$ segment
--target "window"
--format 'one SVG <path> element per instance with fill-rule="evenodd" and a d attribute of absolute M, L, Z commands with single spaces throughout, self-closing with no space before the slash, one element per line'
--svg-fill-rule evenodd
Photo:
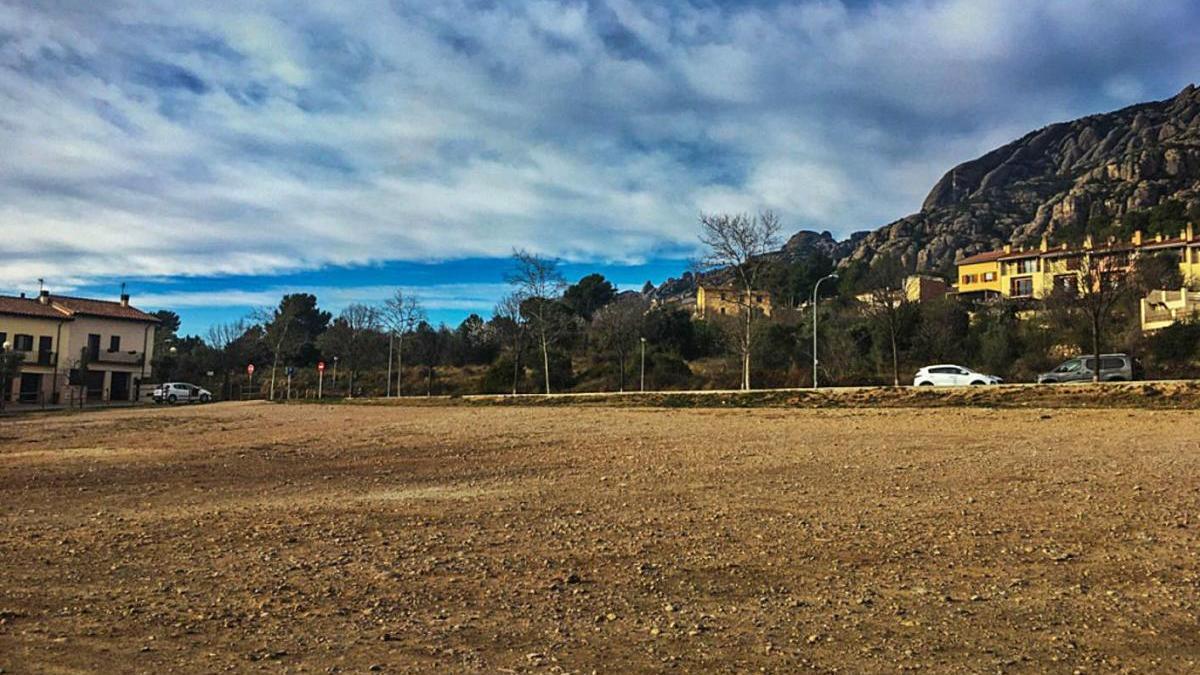
<path fill-rule="evenodd" d="M 110 352 L 120 352 L 120 343 L 121 341 L 120 336 L 115 335 L 110 337 L 110 342 L 108 350 Z"/>
<path fill-rule="evenodd" d="M 13 338 L 13 347 L 14 351 L 29 352 L 33 351 L 33 335 L 17 334 Z"/>
<path fill-rule="evenodd" d="M 1019 260 L 1014 265 L 1016 274 L 1031 274 L 1037 271 L 1038 261 L 1035 257 L 1029 259 Z"/>
<path fill-rule="evenodd" d="M 1101 357 L 1101 370 L 1118 370 L 1125 367 L 1125 363 L 1124 359 L 1117 357 Z"/>
<path fill-rule="evenodd" d="M 963 275 L 961 278 L 961 282 L 959 282 L 963 285 L 967 285 L 971 283 L 970 279 L 971 279 L 970 275 Z"/>
<path fill-rule="evenodd" d="M 1056 370 L 1058 372 L 1070 373 L 1080 370 L 1082 363 L 1079 359 L 1072 359 L 1059 366 Z"/>
<path fill-rule="evenodd" d="M 1010 291 L 1010 295 L 1014 297 L 1025 297 L 1032 296 L 1033 292 L 1033 281 L 1031 277 L 1020 277 L 1012 279 Z"/>
<path fill-rule="evenodd" d="M 1077 275 L 1073 274 L 1064 274 L 1060 275 L 1056 275 L 1054 279 L 1054 286 L 1055 290 L 1068 292 L 1077 293 L 1078 283 Z"/>
<path fill-rule="evenodd" d="M 3 347 L 3 343 L 7 341 L 7 333 L 5 332 L 0 332 L 0 349 L 4 348 Z"/>
<path fill-rule="evenodd" d="M 986 282 L 990 282 L 995 280 L 995 276 L 996 276 L 994 272 L 985 272 L 982 279 Z"/>
<path fill-rule="evenodd" d="M 87 350 L 91 360 L 99 360 L 100 344 L 101 336 L 98 334 L 89 334 L 87 337 Z"/>
<path fill-rule="evenodd" d="M 936 367 L 931 369 L 930 367 L 929 372 L 933 374 L 960 374 L 958 369 L 954 367 Z"/>

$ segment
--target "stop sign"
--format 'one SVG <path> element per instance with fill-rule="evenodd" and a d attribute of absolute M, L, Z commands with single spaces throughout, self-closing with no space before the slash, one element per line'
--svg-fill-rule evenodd
<path fill-rule="evenodd" d="M 250 376 L 251 375 L 255 372 L 255 367 L 252 363 L 247 365 L 247 372 Z"/>
<path fill-rule="evenodd" d="M 321 362 L 318 362 L 317 367 L 318 371 L 324 371 L 325 369 L 325 364 L 323 361 L 319 361 Z"/>

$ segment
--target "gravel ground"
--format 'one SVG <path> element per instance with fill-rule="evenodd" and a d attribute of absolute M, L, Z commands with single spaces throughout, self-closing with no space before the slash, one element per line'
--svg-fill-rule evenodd
<path fill-rule="evenodd" d="M 1084 409 L 667 409 L 600 407 L 277 406 L 259 403 L 18 418 L 0 421 L 0 662 L 3 672 L 575 672 L 692 671 L 1182 672 L 1200 670 L 1200 411 L 1186 410 Z"/>

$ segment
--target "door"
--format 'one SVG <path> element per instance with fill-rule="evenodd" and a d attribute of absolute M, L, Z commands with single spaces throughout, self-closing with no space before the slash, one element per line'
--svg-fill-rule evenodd
<path fill-rule="evenodd" d="M 962 386 L 971 384 L 972 376 L 970 372 L 962 368 L 954 368 L 954 374 L 955 384 Z"/>
<path fill-rule="evenodd" d="M 98 401 L 102 399 L 103 393 L 104 378 L 105 374 L 104 371 L 98 371 L 88 370 L 84 375 L 83 382 L 86 389 L 86 396 L 88 401 Z"/>
<path fill-rule="evenodd" d="M 46 366 L 55 365 L 52 350 L 52 338 L 49 336 L 40 336 L 38 344 L 37 364 Z"/>
<path fill-rule="evenodd" d="M 130 382 L 131 374 L 124 372 L 113 372 L 111 376 L 110 391 L 110 400 L 115 401 L 130 401 Z"/>
<path fill-rule="evenodd" d="M 89 355 L 89 359 L 92 361 L 98 361 L 100 354 L 100 342 L 101 336 L 98 334 L 89 334 L 87 338 L 87 347 Z"/>
<path fill-rule="evenodd" d="M 42 379 L 42 374 L 38 373 L 22 373 L 20 377 L 20 386 L 19 401 L 23 403 L 36 403 L 40 402 Z"/>

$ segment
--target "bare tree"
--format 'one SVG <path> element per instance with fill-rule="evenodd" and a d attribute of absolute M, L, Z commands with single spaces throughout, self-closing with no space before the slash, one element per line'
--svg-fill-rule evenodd
<path fill-rule="evenodd" d="M 272 362 L 269 384 L 269 400 L 274 400 L 277 369 L 281 359 L 286 360 L 290 354 L 299 348 L 300 342 L 297 336 L 296 326 L 298 314 L 293 305 L 285 302 L 277 308 L 261 308 L 254 311 L 251 315 L 255 321 L 261 324 L 263 329 L 262 336 L 271 354 Z"/>
<path fill-rule="evenodd" d="M 625 388 L 626 366 L 628 357 L 635 348 L 642 333 L 645 317 L 650 305 L 642 295 L 625 295 L 597 310 L 592 321 L 592 328 L 601 347 L 611 352 L 615 358 L 619 374 L 619 390 L 623 392 Z"/>
<path fill-rule="evenodd" d="M 520 311 L 528 320 L 530 327 L 538 341 L 542 356 L 545 393 L 551 394 L 549 359 L 549 347 L 559 331 L 559 323 L 555 305 L 566 284 L 559 270 L 557 261 L 543 258 L 523 250 L 515 250 L 513 254 L 515 269 L 507 276 L 507 281 L 521 298 Z"/>
<path fill-rule="evenodd" d="M 389 330 L 388 391 L 390 395 L 391 369 L 392 365 L 391 352 L 392 339 L 396 344 L 396 388 L 397 396 L 403 396 L 403 352 L 405 335 L 413 332 L 426 318 L 426 313 L 418 298 L 397 288 L 391 297 L 386 300 L 382 312 L 382 320 Z"/>
<path fill-rule="evenodd" d="M 330 350 L 343 355 L 342 361 L 348 369 L 349 394 L 353 397 L 355 376 L 371 353 L 370 334 L 379 337 L 377 332 L 380 326 L 379 311 L 373 307 L 361 304 L 351 304 L 344 309 L 320 338 L 322 351 Z"/>
<path fill-rule="evenodd" d="M 1078 313 L 1085 318 L 1090 335 L 1093 355 L 1095 360 L 1092 374 L 1093 382 L 1099 382 L 1101 378 L 1101 358 L 1103 334 L 1114 310 L 1131 291 L 1133 284 L 1128 282 L 1128 266 L 1116 256 L 1087 253 L 1080 259 L 1075 278 L 1075 287 L 1057 287 L 1047 299 L 1047 304 L 1067 316 Z"/>
<path fill-rule="evenodd" d="M 763 211 L 757 217 L 746 214 L 701 214 L 699 239 L 709 249 L 701 264 L 709 270 L 727 268 L 731 270 L 738 293 L 737 303 L 742 309 L 738 339 L 742 360 L 742 390 L 749 390 L 751 386 L 751 353 L 754 323 L 757 317 L 756 304 L 753 300 L 761 274 L 767 263 L 766 255 L 778 248 L 781 225 L 778 216 L 770 211 Z"/>
<path fill-rule="evenodd" d="M 888 256 L 874 261 L 865 279 L 869 290 L 865 305 L 865 313 L 874 323 L 886 333 L 889 339 L 892 366 L 893 386 L 899 386 L 898 338 L 901 328 L 902 315 L 908 301 L 905 289 L 905 270 L 899 259 L 893 256 Z"/>
<path fill-rule="evenodd" d="M 517 395 L 521 368 L 521 357 L 526 328 L 520 309 L 522 300 L 520 294 L 514 292 L 503 297 L 496 306 L 494 312 L 512 354 L 513 366 L 512 395 Z"/>
<path fill-rule="evenodd" d="M 236 353 L 234 347 L 237 342 L 246 332 L 247 328 L 246 321 L 241 319 L 232 322 L 213 324 L 207 332 L 206 343 L 216 351 L 222 372 L 222 395 L 226 398 L 232 398 L 232 389 L 230 380 L 231 372 L 235 366 Z"/>

